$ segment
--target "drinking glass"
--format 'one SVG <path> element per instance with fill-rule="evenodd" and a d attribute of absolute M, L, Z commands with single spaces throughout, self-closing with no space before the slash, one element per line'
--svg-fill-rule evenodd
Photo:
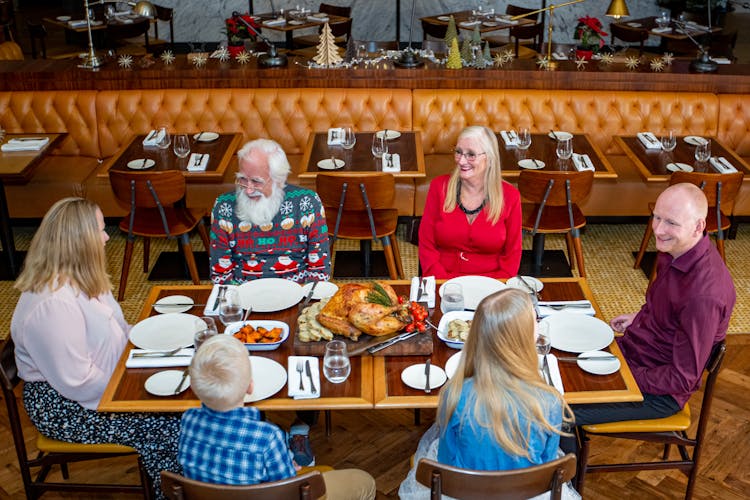
<path fill-rule="evenodd" d="M 549 333 L 549 324 L 545 321 L 539 321 L 536 323 L 535 340 L 537 353 L 540 357 L 539 361 L 540 363 L 539 368 L 542 369 L 544 357 L 551 352 L 551 343 Z"/>
<path fill-rule="evenodd" d="M 225 326 L 234 322 L 241 321 L 243 310 L 240 304 L 239 295 L 236 290 L 231 290 L 227 289 L 220 302 L 219 309 L 219 317 L 221 321 Z"/>
<path fill-rule="evenodd" d="M 187 134 L 177 134 L 174 138 L 173 150 L 176 156 L 183 158 L 187 157 L 190 153 L 190 142 Z"/>
<path fill-rule="evenodd" d="M 351 127 L 344 127 L 343 132 L 342 147 L 348 150 L 352 149 L 356 143 L 356 135 Z"/>
<path fill-rule="evenodd" d="M 337 384 L 345 381 L 348 377 L 351 371 L 351 366 L 347 351 L 346 345 L 343 341 L 337 340 L 326 343 L 323 367 L 323 372 L 325 377 L 329 382 Z"/>
<path fill-rule="evenodd" d="M 711 156 L 711 142 L 709 139 L 705 139 L 705 142 L 696 146 L 694 157 L 699 162 L 705 162 L 709 160 Z"/>
<path fill-rule="evenodd" d="M 556 150 L 556 154 L 558 158 L 563 159 L 571 159 L 573 151 L 572 144 L 572 139 L 565 139 L 557 141 Z"/>
<path fill-rule="evenodd" d="M 464 311 L 464 299 L 462 287 L 459 283 L 446 283 L 443 290 L 441 301 L 441 310 L 444 314 L 451 311 Z"/>
<path fill-rule="evenodd" d="M 384 154 L 388 153 L 388 142 L 385 136 L 385 131 L 381 134 L 377 133 L 373 134 L 373 138 L 371 150 L 373 155 L 377 158 L 381 158 Z"/>
<path fill-rule="evenodd" d="M 670 152 L 674 150 L 676 146 L 676 138 L 673 130 L 670 130 L 664 134 L 661 138 L 662 149 L 667 152 Z"/>
<path fill-rule="evenodd" d="M 218 330 L 214 320 L 212 317 L 204 316 L 199 319 L 201 320 L 196 320 L 196 327 L 198 328 L 194 336 L 194 347 L 196 351 L 208 338 L 218 334 Z"/>
<path fill-rule="evenodd" d="M 171 144 L 171 137 L 168 130 L 166 126 L 161 126 L 157 128 L 157 132 L 159 139 L 156 146 L 160 149 L 167 149 Z"/>
<path fill-rule="evenodd" d="M 527 150 L 530 146 L 532 141 L 530 132 L 528 128 L 521 128 L 517 134 L 517 148 L 523 150 Z"/>

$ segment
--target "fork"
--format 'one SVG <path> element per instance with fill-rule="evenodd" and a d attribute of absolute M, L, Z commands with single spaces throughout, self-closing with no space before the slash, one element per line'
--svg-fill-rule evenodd
<path fill-rule="evenodd" d="M 153 351 L 149 352 L 133 353 L 132 357 L 136 358 L 137 357 L 169 357 L 173 356 L 183 348 L 178 346 L 177 348 L 169 351 Z"/>
<path fill-rule="evenodd" d="M 557 311 L 562 310 L 569 308 L 588 308 L 592 307 L 588 304 L 560 304 L 552 305 L 546 304 L 543 306 Z"/>
<path fill-rule="evenodd" d="M 303 378 L 302 374 L 304 369 L 302 360 L 298 360 L 296 366 L 296 370 L 299 374 L 299 378 L 300 382 L 299 385 L 299 389 L 300 391 L 304 391 Z"/>

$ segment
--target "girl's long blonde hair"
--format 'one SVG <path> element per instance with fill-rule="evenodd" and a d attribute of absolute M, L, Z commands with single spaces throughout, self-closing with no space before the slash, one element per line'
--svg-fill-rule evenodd
<path fill-rule="evenodd" d="M 497 138 L 493 131 L 483 126 L 468 126 L 459 135 L 458 140 L 468 136 L 480 142 L 484 150 L 476 153 L 484 152 L 487 164 L 485 172 L 484 183 L 485 196 L 487 201 L 488 218 L 492 224 L 496 223 L 499 219 L 503 209 L 504 201 L 502 183 L 502 172 Z M 443 208 L 444 212 L 451 212 L 457 208 L 456 195 L 460 180 L 460 169 L 455 167 L 447 186 L 447 192 Z"/>
<path fill-rule="evenodd" d="M 90 297 L 95 297 L 110 291 L 112 286 L 106 267 L 106 257 L 96 216 L 99 209 L 96 204 L 86 199 L 71 197 L 57 201 L 47 212 L 33 238 L 21 272 L 14 285 L 19 291 L 39 293 L 47 288 L 56 289 L 67 284 Z"/>
<path fill-rule="evenodd" d="M 459 402 L 465 379 L 473 378 L 474 387 L 473 412 L 479 426 L 489 429 L 499 445 L 509 454 L 531 459 L 529 452 L 531 447 L 528 441 L 532 422 L 538 424 L 542 429 L 562 435 L 562 431 L 548 421 L 545 395 L 549 395 L 560 401 L 563 408 L 563 421 L 573 422 L 572 412 L 556 389 L 546 384 L 539 375 L 534 336 L 535 316 L 528 294 L 514 289 L 506 289 L 489 296 L 481 302 L 475 314 L 457 371 L 453 377 L 441 392 L 438 419 L 440 428 L 445 429 Z M 472 410 L 467 403 L 466 411 Z"/>

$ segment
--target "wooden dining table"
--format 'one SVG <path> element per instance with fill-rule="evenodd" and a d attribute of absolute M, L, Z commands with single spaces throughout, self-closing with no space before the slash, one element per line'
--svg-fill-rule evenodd
<path fill-rule="evenodd" d="M 330 26 L 348 21 L 351 18 L 330 14 L 326 15 L 327 21 L 322 22 L 309 20 L 309 15 L 307 19 L 301 21 L 297 21 L 292 18 L 291 11 L 287 9 L 283 15 L 268 12 L 254 15 L 260 19 L 261 28 L 280 32 L 284 33 L 285 37 L 286 48 L 291 50 L 293 47 L 293 36 L 295 31 L 313 28 L 318 28 L 322 26 L 327 22 Z M 285 24 L 275 24 L 269 25 L 264 22 L 274 20 L 281 18 L 285 19 Z"/>
<path fill-rule="evenodd" d="M 437 406 L 438 390 L 428 394 L 405 386 L 400 379 L 402 369 L 412 364 L 424 362 L 425 356 L 373 356 L 366 354 L 351 357 L 352 370 L 349 378 L 342 384 L 334 384 L 320 376 L 320 398 L 297 400 L 288 397 L 286 387 L 269 398 L 251 404 L 264 411 L 308 409 L 313 410 L 374 409 L 389 408 L 429 408 Z M 133 345 L 128 343 L 112 375 L 99 404 L 99 411 L 147 412 L 175 412 L 198 406 L 199 402 L 190 388 L 177 395 L 160 397 L 149 394 L 144 387 L 147 378 L 165 368 L 126 368 L 125 364 Z M 601 376 L 585 373 L 574 363 L 559 363 L 566 399 L 570 403 L 640 401 L 642 396 L 616 343 L 612 342 L 607 349 L 621 359 L 621 369 L 614 374 Z M 598 314 L 599 309 L 584 278 L 543 279 L 545 286 L 541 293 L 542 300 L 576 300 L 585 298 L 591 301 Z M 266 313 L 252 313 L 250 319 L 274 319 L 283 321 L 291 326 L 290 338 L 275 351 L 253 352 L 252 356 L 262 356 L 278 362 L 286 368 L 288 356 L 296 354 L 294 344 L 299 307 L 295 305 L 281 311 Z M 152 306 L 161 298 L 172 295 L 182 295 L 192 298 L 196 304 L 205 304 L 212 289 L 211 285 L 185 286 L 156 286 L 152 288 L 141 311 L 139 321 L 158 314 Z M 433 351 L 430 357 L 434 365 L 443 367 L 448 357 L 456 351 L 445 346 L 433 331 L 425 335 L 433 335 Z M 399 295 L 408 295 L 410 285 L 408 281 L 388 281 Z M 435 310 L 431 310 L 431 321 L 436 324 L 440 320 L 439 295 Z M 187 312 L 198 316 L 202 315 L 203 306 L 195 306 Z M 323 359 L 318 359 L 321 374 Z"/>
<path fill-rule="evenodd" d="M 692 37 L 700 37 L 709 33 L 717 33 L 722 31 L 721 26 L 712 26 L 710 30 L 698 28 L 697 25 L 686 24 L 687 27 L 695 27 L 692 29 L 682 30 L 673 19 L 669 24 L 670 31 L 665 31 L 659 30 L 655 31 L 658 27 L 657 21 L 657 16 L 642 17 L 644 18 L 630 19 L 613 24 L 617 24 L 627 28 L 648 31 L 650 36 L 656 36 L 663 39 L 684 40 L 690 39 L 688 35 L 685 31 Z"/>
<path fill-rule="evenodd" d="M 477 25 L 481 34 L 508 29 L 519 26 L 534 24 L 534 20 L 523 18 L 510 22 L 506 22 L 496 19 L 503 19 L 510 20 L 509 16 L 502 14 L 493 14 L 490 19 L 486 16 L 476 16 L 479 18 L 472 23 L 471 19 L 473 15 L 472 10 L 465 10 L 424 17 L 419 19 L 428 23 L 448 26 L 451 15 L 454 18 L 457 29 L 472 30 L 472 32 Z"/>

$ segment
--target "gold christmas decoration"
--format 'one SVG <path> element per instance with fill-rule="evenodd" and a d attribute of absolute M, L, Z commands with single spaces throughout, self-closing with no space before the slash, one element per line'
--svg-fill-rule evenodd
<path fill-rule="evenodd" d="M 236 56 L 236 61 L 243 65 L 248 63 L 250 60 L 251 55 L 245 50 L 240 51 Z"/>
<path fill-rule="evenodd" d="M 651 70 L 655 72 L 661 72 L 664 68 L 665 64 L 662 58 L 655 58 L 651 60 L 650 65 Z"/>
<path fill-rule="evenodd" d="M 544 69 L 546 70 L 550 68 L 550 62 L 548 58 L 547 57 L 539 56 L 536 62 L 540 69 Z"/>
<path fill-rule="evenodd" d="M 221 46 L 217 51 L 216 57 L 222 62 L 224 62 L 228 61 L 231 57 L 231 56 L 227 48 L 228 47 Z"/>
<path fill-rule="evenodd" d="M 510 62 L 513 60 L 515 55 L 513 50 L 509 49 L 505 49 L 501 54 L 501 56 L 503 59 L 505 63 Z"/>
<path fill-rule="evenodd" d="M 662 58 L 663 64 L 670 67 L 674 59 L 674 55 L 668 52 L 663 54 Z"/>
<path fill-rule="evenodd" d="M 175 61 L 175 57 L 171 50 L 165 50 L 161 55 L 160 57 L 162 61 L 165 65 L 170 65 Z"/>
<path fill-rule="evenodd" d="M 458 39 L 458 34 L 456 25 L 454 17 L 451 15 L 449 19 L 448 25 L 445 36 L 444 40 L 447 47 L 450 47 L 453 39 Z"/>
<path fill-rule="evenodd" d="M 501 68 L 508 62 L 502 55 L 498 53 L 494 57 L 493 61 L 494 65 Z"/>
<path fill-rule="evenodd" d="M 600 55 L 600 64 L 605 65 L 611 65 L 614 61 L 614 55 L 611 53 L 605 53 Z"/>
<path fill-rule="evenodd" d="M 129 69 L 132 67 L 133 63 L 133 59 L 131 55 L 121 55 L 118 59 L 118 64 L 121 68 L 125 69 Z"/>
<path fill-rule="evenodd" d="M 340 64 L 343 60 L 338 52 L 338 48 L 335 43 L 335 38 L 332 33 L 329 24 L 326 22 L 323 27 L 320 37 L 320 41 L 317 47 L 317 54 L 312 60 L 319 65 L 328 67 Z"/>
<path fill-rule="evenodd" d="M 199 53 L 194 55 L 192 62 L 196 68 L 200 68 L 204 67 L 207 63 L 207 58 L 208 60 L 206 53 Z"/>
<path fill-rule="evenodd" d="M 575 62 L 577 70 L 584 70 L 589 61 L 582 57 L 581 58 L 577 58 Z"/>
<path fill-rule="evenodd" d="M 640 63 L 640 57 L 630 56 L 626 58 L 626 67 L 631 70 L 637 69 Z"/>
<path fill-rule="evenodd" d="M 450 47 L 446 63 L 446 69 L 461 69 L 462 65 L 461 56 L 458 45 L 458 39 L 453 37 Z"/>

